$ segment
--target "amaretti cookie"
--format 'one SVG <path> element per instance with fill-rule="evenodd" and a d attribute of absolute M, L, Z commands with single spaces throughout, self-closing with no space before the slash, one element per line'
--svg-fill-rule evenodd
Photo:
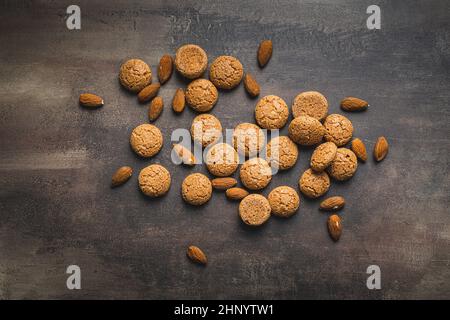
<path fill-rule="evenodd" d="M 190 204 L 195 205 L 201 205 L 207 202 L 211 198 L 212 192 L 212 185 L 209 179 L 204 175 L 200 173 L 193 173 L 185 178 L 182 184 L 182 196 L 185 201 Z"/>
<path fill-rule="evenodd" d="M 140 190 L 146 195 L 150 197 L 159 197 L 167 193 L 170 188 L 171 182 L 171 178 L 170 174 L 168 170 L 162 166 L 158 164 L 153 164 L 148 166 L 141 170 L 138 179 Z"/>
<path fill-rule="evenodd" d="M 243 67 L 240 61 L 234 57 L 230 56 L 220 56 L 215 59 L 211 65 L 210 70 L 210 79 L 215 86 L 222 89 L 231 89 L 237 86 L 241 81 L 243 77 Z"/>
<path fill-rule="evenodd" d="M 297 145 L 287 136 L 279 136 L 271 139 L 267 145 L 266 150 L 267 161 L 272 168 L 277 168 L 281 170 L 285 170 L 290 168 L 294 166 L 298 158 L 299 151 Z"/>
<path fill-rule="evenodd" d="M 321 142 L 323 137 L 325 133 L 325 129 L 323 125 L 316 119 L 312 117 L 308 116 L 299 116 L 291 121 L 289 128 L 289 137 L 295 142 L 301 145 L 307 146 L 316 144 Z"/>
<path fill-rule="evenodd" d="M 319 173 L 315 172 L 311 169 L 307 169 L 302 175 L 299 181 L 299 187 L 302 193 L 306 196 L 310 198 L 317 198 L 325 194 L 328 190 L 330 186 L 330 181 L 329 177 L 325 171 Z"/>
<path fill-rule="evenodd" d="M 332 142 L 326 142 L 319 145 L 314 151 L 311 157 L 310 163 L 310 167 L 316 172 L 320 172 L 326 169 L 331 163 L 334 159 L 336 155 L 337 150 L 337 146 Z"/>
<path fill-rule="evenodd" d="M 241 165 L 240 172 L 240 179 L 244 186 L 251 190 L 259 190 L 265 188 L 270 182 L 272 178 L 272 174 L 271 169 L 267 161 L 261 158 L 253 158 L 248 160 Z"/>
<path fill-rule="evenodd" d="M 324 122 L 324 126 L 326 130 L 324 137 L 326 141 L 334 142 L 338 147 L 343 146 L 351 140 L 353 132 L 353 126 L 350 120 L 344 116 L 337 114 L 332 114 L 327 116 Z"/>
<path fill-rule="evenodd" d="M 349 149 L 345 148 L 338 148 L 336 154 L 335 158 L 327 169 L 330 176 L 337 180 L 342 181 L 350 179 L 353 176 L 357 169 L 357 158 L 353 151 Z"/>
<path fill-rule="evenodd" d="M 259 194 L 251 194 L 242 199 L 239 205 L 239 215 L 243 222 L 248 225 L 253 226 L 259 226 L 263 224 L 270 218 L 271 208 L 268 200 L 263 196 Z"/>
<path fill-rule="evenodd" d="M 234 173 L 238 167 L 239 157 L 237 153 L 233 147 L 228 144 L 224 143 L 217 143 L 209 148 L 205 158 L 206 166 L 210 173 L 216 176 L 223 177 L 228 176 Z"/>
<path fill-rule="evenodd" d="M 294 118 L 302 115 L 306 115 L 314 118 L 321 121 L 327 116 L 328 110 L 328 103 L 326 98 L 320 93 L 316 91 L 309 91 L 298 94 L 294 100 L 292 107 L 292 111 Z"/>
<path fill-rule="evenodd" d="M 201 145 L 205 147 L 213 143 L 219 139 L 222 135 L 222 126 L 220 121 L 214 116 L 210 114 L 200 114 L 193 119 L 190 131 L 193 140 Z"/>
<path fill-rule="evenodd" d="M 241 123 L 234 128 L 233 135 L 233 145 L 236 150 L 240 153 L 246 156 L 252 155 L 256 155 L 264 147 L 265 141 L 265 137 L 264 133 L 261 128 L 254 124 L 250 123 Z"/>
<path fill-rule="evenodd" d="M 187 44 L 182 46 L 177 50 L 175 58 L 175 67 L 178 72 L 185 77 L 191 79 L 195 79 L 200 77 L 205 71 L 207 67 L 208 61 L 207 54 L 202 48 L 197 45 L 191 44 Z"/>
<path fill-rule="evenodd" d="M 188 104 L 192 109 L 198 112 L 206 112 L 212 109 L 216 103 L 218 99 L 218 93 L 217 89 L 212 82 L 206 79 L 198 79 L 193 81 L 188 85 L 185 93 L 185 97 Z"/>
<path fill-rule="evenodd" d="M 300 203 L 300 199 L 296 191 L 292 188 L 288 186 L 279 186 L 271 191 L 268 196 L 268 200 L 271 207 L 271 212 L 275 215 L 281 217 L 289 217 L 296 213 L 299 207 Z"/>
<path fill-rule="evenodd" d="M 139 59 L 130 59 L 121 65 L 119 75 L 119 79 L 122 86 L 128 90 L 132 92 L 138 92 L 151 83 L 152 79 L 152 73 L 150 67 L 143 61 Z"/>
<path fill-rule="evenodd" d="M 269 130 L 282 128 L 286 123 L 288 119 L 289 114 L 289 110 L 287 105 L 283 99 L 277 96 L 273 95 L 269 95 L 260 99 L 257 104 L 255 110 L 255 118 L 258 125 L 262 128 L 269 129 Z"/>
<path fill-rule="evenodd" d="M 149 124 L 142 124 L 135 128 L 132 132 L 130 138 L 130 144 L 134 152 L 143 157 L 151 157 L 157 154 L 161 150 L 163 143 L 163 137 L 161 132 L 156 126 Z"/>

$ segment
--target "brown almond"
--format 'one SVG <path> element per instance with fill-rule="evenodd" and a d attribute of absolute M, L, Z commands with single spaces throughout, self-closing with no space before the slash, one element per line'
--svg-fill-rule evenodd
<path fill-rule="evenodd" d="M 267 64 L 270 59 L 272 55 L 273 48 L 272 41 L 270 40 L 265 40 L 260 43 L 257 54 L 257 57 L 260 67 L 264 67 Z"/>
<path fill-rule="evenodd" d="M 226 190 L 233 187 L 237 184 L 237 180 L 235 178 L 229 177 L 224 177 L 220 178 L 216 178 L 211 180 L 211 181 L 213 188 L 220 190 Z"/>
<path fill-rule="evenodd" d="M 164 54 L 160 60 L 158 70 L 158 76 L 160 84 L 162 85 L 169 80 L 172 74 L 173 70 L 173 58 L 169 55 L 165 55 Z"/>
<path fill-rule="evenodd" d="M 324 200 L 320 203 L 320 208 L 321 210 L 330 211 L 338 210 L 344 207 L 345 203 L 345 199 L 343 197 L 339 196 L 332 196 L 334 197 L 330 197 Z"/>
<path fill-rule="evenodd" d="M 194 262 L 200 264 L 206 265 L 207 263 L 207 258 L 203 251 L 199 248 L 196 246 L 189 246 L 187 250 L 187 256 Z"/>
<path fill-rule="evenodd" d="M 248 191 L 242 188 L 237 187 L 233 187 L 226 190 L 226 196 L 231 200 L 240 200 L 246 197 L 249 193 Z"/>
<path fill-rule="evenodd" d="M 150 121 L 155 121 L 160 115 L 163 109 L 164 104 L 161 96 L 156 96 L 151 102 L 148 109 L 148 116 Z"/>
<path fill-rule="evenodd" d="M 178 88 L 175 93 L 174 97 L 173 98 L 172 105 L 173 109 L 176 113 L 180 113 L 184 110 L 186 102 L 185 99 L 185 93 L 183 89 L 182 88 Z"/>
<path fill-rule="evenodd" d="M 342 225 L 341 220 L 339 216 L 335 214 L 332 215 L 328 217 L 327 223 L 328 229 L 330 236 L 334 241 L 338 241 L 342 233 Z"/>
<path fill-rule="evenodd" d="M 191 151 L 186 148 L 180 144 L 174 144 L 173 146 L 173 150 L 175 153 L 184 164 L 191 166 L 195 165 L 195 158 Z"/>
<path fill-rule="evenodd" d="M 385 137 L 382 136 L 378 138 L 374 147 L 374 151 L 373 152 L 375 160 L 379 162 L 379 161 L 383 160 L 386 156 L 389 148 L 388 143 Z"/>
<path fill-rule="evenodd" d="M 366 148 L 363 142 L 358 138 L 357 138 L 352 141 L 351 148 L 357 157 L 359 159 L 364 162 L 367 160 L 367 153 Z"/>
<path fill-rule="evenodd" d="M 139 102 L 143 103 L 148 101 L 154 98 L 157 94 L 160 88 L 160 84 L 158 83 L 154 83 L 152 84 L 151 84 L 142 89 L 138 94 L 138 98 Z"/>
<path fill-rule="evenodd" d="M 348 111 L 361 111 L 366 109 L 369 105 L 367 101 L 358 98 L 352 97 L 347 97 L 342 100 L 340 105 L 343 110 Z"/>
<path fill-rule="evenodd" d="M 259 95 L 260 93 L 260 87 L 256 80 L 249 74 L 247 73 L 244 78 L 244 86 L 247 92 L 251 97 L 255 97 Z"/>
<path fill-rule="evenodd" d="M 121 185 L 125 183 L 132 175 L 132 168 L 127 166 L 122 166 L 124 167 L 121 167 L 116 171 L 112 177 L 111 185 L 112 187 L 116 187 Z"/>
<path fill-rule="evenodd" d="M 94 108 L 99 107 L 104 105 L 104 100 L 100 97 L 94 94 L 88 93 L 84 93 L 79 95 L 79 102 L 82 106 L 90 108 Z"/>

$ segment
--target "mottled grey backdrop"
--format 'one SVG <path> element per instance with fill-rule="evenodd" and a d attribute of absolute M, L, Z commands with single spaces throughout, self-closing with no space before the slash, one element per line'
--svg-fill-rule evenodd
<path fill-rule="evenodd" d="M 377 1 L 382 11 L 382 30 L 371 31 L 366 28 L 366 9 L 373 1 L 257 1 L 75 1 L 82 9 L 82 31 L 68 31 L 65 25 L 65 9 L 72 1 L 0 1 L 0 298 L 220 298 L 265 298 L 269 299 L 330 298 L 394 299 L 399 298 L 450 298 L 450 227 L 449 202 L 450 1 Z M 355 177 L 347 183 L 333 183 L 329 195 L 343 195 L 349 202 L 342 214 L 344 230 L 340 243 L 332 243 L 325 228 L 327 215 L 317 210 L 318 202 L 302 198 L 300 213 L 288 220 L 272 219 L 262 228 L 253 231 L 243 226 L 237 215 L 237 204 L 228 201 L 217 191 L 210 202 L 199 209 L 188 206 L 180 199 L 180 185 L 186 174 L 206 169 L 178 167 L 170 163 L 170 136 L 172 129 L 189 126 L 194 114 L 190 109 L 177 117 L 167 108 L 157 122 L 165 137 L 164 150 L 151 160 L 140 159 L 131 152 L 128 141 L 132 128 L 147 121 L 146 107 L 138 104 L 136 98 L 121 89 L 116 76 L 122 61 L 139 56 L 155 69 L 160 57 L 186 42 L 202 45 L 211 59 L 222 54 L 235 55 L 262 85 L 261 95 L 277 94 L 290 104 L 297 93 L 307 90 L 320 90 L 329 100 L 331 112 L 339 112 L 338 103 L 346 95 L 362 97 L 372 104 L 367 112 L 348 115 L 355 125 L 355 136 L 362 138 L 371 151 L 377 136 L 386 135 L 391 147 L 388 157 L 378 165 L 371 160 L 361 165 Z M 245 121 L 253 121 L 254 100 L 248 99 L 242 86 L 230 92 L 222 92 L 213 112 L 227 129 Z M 165 163 L 173 175 L 172 188 L 166 197 L 156 200 L 146 199 L 137 189 L 138 170 L 152 163 Z M 290 171 L 277 175 L 263 194 L 282 184 L 295 186 L 312 152 L 302 149 L 298 164 Z M 78 107 L 78 93 L 90 90 L 104 97 L 107 105 L 93 112 Z M 272 38 L 275 52 L 267 68 L 259 70 L 255 57 L 259 40 Z M 132 165 L 136 174 L 121 189 L 109 189 L 110 175 L 121 165 Z M 205 269 L 192 264 L 185 258 L 185 248 L 194 243 L 206 250 L 210 263 Z M 72 263 L 82 267 L 82 291 L 67 291 L 65 268 Z M 366 268 L 373 263 L 382 267 L 382 290 L 369 291 L 366 287 Z M 186 83 L 177 75 L 160 92 L 168 106 L 176 88 Z"/>

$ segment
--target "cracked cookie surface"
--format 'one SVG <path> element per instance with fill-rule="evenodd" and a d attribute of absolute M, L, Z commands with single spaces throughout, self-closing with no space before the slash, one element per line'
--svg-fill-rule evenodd
<path fill-rule="evenodd" d="M 152 197 L 159 197 L 167 193 L 170 188 L 171 182 L 171 178 L 170 174 L 168 170 L 162 166 L 157 164 L 153 164 L 141 170 L 138 179 L 140 190 L 146 195 Z"/>
<path fill-rule="evenodd" d="M 266 152 L 267 160 L 272 168 L 277 168 L 281 170 L 285 170 L 290 168 L 294 166 L 297 161 L 299 152 L 297 145 L 287 136 L 279 136 L 271 139 L 267 145 Z"/>
<path fill-rule="evenodd" d="M 231 89 L 237 86 L 241 81 L 243 77 L 243 67 L 241 63 L 237 58 L 230 56 L 220 56 L 215 59 L 211 65 L 210 70 L 210 79 L 216 87 L 223 89 Z"/>
<path fill-rule="evenodd" d="M 259 194 L 251 194 L 242 199 L 239 205 L 239 215 L 243 222 L 248 225 L 253 226 L 259 226 L 263 224 L 270 218 L 271 208 L 268 200 L 263 196 Z"/>
<path fill-rule="evenodd" d="M 130 143 L 132 148 L 134 152 L 143 157 L 151 157 L 157 154 L 161 150 L 163 143 L 163 137 L 161 132 L 156 126 L 149 124 L 142 124 L 135 128 L 132 132 L 130 138 Z"/>
<path fill-rule="evenodd" d="M 326 142 L 321 144 L 316 148 L 312 154 L 310 161 L 310 166 L 315 172 L 320 172 L 326 169 L 331 163 L 334 159 L 336 155 L 337 150 L 337 146 L 332 142 Z"/>
<path fill-rule="evenodd" d="M 272 174 L 271 169 L 267 161 L 261 158 L 253 158 L 248 160 L 241 165 L 240 172 L 240 179 L 244 186 L 251 190 L 259 190 L 265 188 L 270 182 L 272 178 Z"/>
<path fill-rule="evenodd" d="M 207 55 L 205 51 L 200 47 L 196 45 L 191 44 L 187 44 L 182 46 L 177 50 L 174 63 L 177 71 L 186 78 L 193 79 L 200 77 L 205 71 L 207 67 L 208 61 Z"/>
<path fill-rule="evenodd" d="M 324 137 L 326 141 L 334 142 L 338 147 L 343 146 L 351 140 L 353 133 L 353 126 L 350 120 L 344 116 L 337 114 L 331 114 L 326 118 L 324 122 L 324 126 L 326 130 Z"/>
<path fill-rule="evenodd" d="M 218 93 L 217 89 L 212 82 L 206 79 L 197 79 L 188 84 L 185 94 L 186 100 L 189 106 L 194 110 L 198 112 L 206 112 L 212 109 L 216 103 L 218 99 Z"/>
<path fill-rule="evenodd" d="M 300 116 L 293 119 L 290 124 L 288 130 L 290 138 L 295 142 L 301 145 L 307 146 L 316 144 L 321 142 L 323 137 L 325 133 L 325 129 L 323 125 L 316 119 L 312 117 L 308 116 Z"/>
<path fill-rule="evenodd" d="M 300 93 L 296 96 L 293 103 L 292 108 L 293 117 L 295 118 L 299 116 L 304 115 L 310 116 L 320 121 L 322 121 L 327 116 L 328 110 L 328 102 L 326 98 L 320 93 L 316 91 L 308 91 Z"/>
<path fill-rule="evenodd" d="M 261 128 L 269 129 L 269 130 L 282 128 L 286 123 L 288 119 L 289 115 L 289 110 L 287 105 L 283 99 L 277 96 L 273 95 L 269 95 L 260 99 L 257 104 L 255 108 L 255 117 L 256 121 Z"/>
<path fill-rule="evenodd" d="M 240 154 L 244 154 L 246 156 L 252 155 L 256 155 L 263 147 L 265 142 L 265 138 L 264 133 L 259 126 L 251 123 L 241 123 L 236 126 L 233 132 L 233 146 Z"/>
<path fill-rule="evenodd" d="M 222 133 L 222 126 L 220 121 L 214 116 L 210 114 L 200 114 L 193 119 L 190 131 L 193 140 L 201 145 L 205 147 L 212 143 L 216 141 L 221 137 Z"/>
<path fill-rule="evenodd" d="M 302 175 L 299 181 L 299 186 L 302 193 L 306 196 L 312 198 L 317 198 L 321 196 L 327 192 L 330 186 L 330 181 L 329 177 L 325 171 L 319 173 L 315 172 L 311 169 L 307 169 Z"/>
<path fill-rule="evenodd" d="M 271 191 L 268 196 L 268 200 L 271 207 L 271 212 L 275 215 L 281 217 L 289 217 L 296 213 L 299 207 L 300 203 L 300 199 L 297 192 L 292 188 L 288 186 L 279 186 Z"/>
<path fill-rule="evenodd" d="M 234 148 L 230 145 L 225 143 L 219 143 L 210 147 L 206 155 L 206 159 L 205 160 L 208 171 L 212 174 L 219 177 L 223 177 L 228 176 L 232 174 L 237 170 L 239 161 L 239 157 L 237 153 Z"/>
<path fill-rule="evenodd" d="M 200 173 L 194 173 L 187 176 L 184 180 L 182 184 L 182 196 L 185 201 L 190 204 L 195 205 L 201 205 L 207 202 L 211 198 L 212 192 L 212 185 L 209 179 L 204 175 Z"/>
<path fill-rule="evenodd" d="M 152 73 L 150 67 L 143 61 L 139 59 L 130 59 L 121 65 L 119 75 L 119 80 L 122 86 L 128 90 L 132 92 L 138 92 L 151 83 L 152 79 Z"/>
<path fill-rule="evenodd" d="M 349 149 L 345 148 L 338 148 L 336 154 L 335 158 L 327 169 L 330 176 L 337 180 L 342 181 L 350 179 L 353 176 L 357 169 L 357 158 L 353 151 Z"/>

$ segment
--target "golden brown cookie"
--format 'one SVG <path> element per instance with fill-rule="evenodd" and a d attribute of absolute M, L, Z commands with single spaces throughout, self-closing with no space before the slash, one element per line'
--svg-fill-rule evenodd
<path fill-rule="evenodd" d="M 198 112 L 206 112 L 212 109 L 216 103 L 218 99 L 218 92 L 216 88 L 210 80 L 204 79 L 198 79 L 193 81 L 188 85 L 185 93 L 185 97 L 188 104 L 192 109 Z"/>
<path fill-rule="evenodd" d="M 268 196 L 268 200 L 271 207 L 271 212 L 275 215 L 281 217 L 289 217 L 296 213 L 299 207 L 300 203 L 300 199 L 296 191 L 292 188 L 288 186 L 279 186 L 271 191 Z"/>
<path fill-rule="evenodd" d="M 163 143 L 163 137 L 161 132 L 156 126 L 149 124 L 142 124 L 135 128 L 132 132 L 130 139 L 130 143 L 133 150 L 139 155 L 143 157 L 151 157 L 157 154 L 161 150 Z"/>
<path fill-rule="evenodd" d="M 342 181 L 350 179 L 353 176 L 357 169 L 357 158 L 355 154 L 350 149 L 344 148 L 338 148 L 336 154 L 335 158 L 327 169 L 330 176 L 337 180 Z"/>
<path fill-rule="evenodd" d="M 251 190 L 259 190 L 264 188 L 270 183 L 272 176 L 271 169 L 267 161 L 261 158 L 253 158 L 246 161 L 242 165 L 240 169 L 240 179 L 244 186 Z"/>
<path fill-rule="evenodd" d="M 338 147 L 344 145 L 350 141 L 352 137 L 353 131 L 353 127 L 351 121 L 346 117 L 339 114 L 332 114 L 327 116 L 324 122 L 324 126 L 326 130 L 324 137 L 324 140 L 334 142 Z"/>
<path fill-rule="evenodd" d="M 162 166 L 158 164 L 153 164 L 148 166 L 141 170 L 138 179 L 140 188 L 143 193 L 148 196 L 153 197 L 159 197 L 167 193 L 170 187 L 171 183 L 171 178 L 170 174 L 168 170 Z"/>
<path fill-rule="evenodd" d="M 320 93 L 316 91 L 309 91 L 298 94 L 294 100 L 292 107 L 293 118 L 295 118 L 301 115 L 306 115 L 314 118 L 321 121 L 327 116 L 328 110 L 328 103 L 326 98 Z"/>
<path fill-rule="evenodd" d="M 222 133 L 222 126 L 219 120 L 214 116 L 210 114 L 200 114 L 193 119 L 190 131 L 193 140 L 201 145 L 205 147 L 212 143 L 216 141 L 221 137 Z"/>
<path fill-rule="evenodd" d="M 283 99 L 277 96 L 273 95 L 268 95 L 259 100 L 256 106 L 255 111 L 255 117 L 256 121 L 261 128 L 270 129 L 279 129 L 283 127 L 286 123 L 288 119 L 289 114 L 289 110 L 287 105 Z"/>
<path fill-rule="evenodd" d="M 233 147 L 228 144 L 224 143 L 218 143 L 210 147 L 206 155 L 205 160 L 207 168 L 211 174 L 221 177 L 228 176 L 234 173 L 238 166 L 239 161 L 239 157 L 237 153 Z"/>
<path fill-rule="evenodd" d="M 237 86 L 241 82 L 243 75 L 243 67 L 239 60 L 234 57 L 230 56 L 220 56 L 215 59 L 211 65 L 210 70 L 210 79 L 215 86 L 222 89 L 231 89 Z"/>
<path fill-rule="evenodd" d="M 240 153 L 246 156 L 252 155 L 256 155 L 263 147 L 265 142 L 265 138 L 264 133 L 261 128 L 254 124 L 250 123 L 241 123 L 234 128 L 233 135 L 233 145 L 236 150 Z"/>
<path fill-rule="evenodd" d="M 330 179 L 325 171 L 319 173 L 315 172 L 311 169 L 307 169 L 302 175 L 299 181 L 299 186 L 302 193 L 306 196 L 312 198 L 317 198 L 321 196 L 327 192 L 330 186 Z"/>
<path fill-rule="evenodd" d="M 264 196 L 257 194 L 251 194 L 242 199 L 239 205 L 239 215 L 243 222 L 248 225 L 253 226 L 259 226 L 266 222 L 270 217 L 271 208 L 268 200 Z"/>
<path fill-rule="evenodd" d="M 194 79 L 199 78 L 203 74 L 207 67 L 208 61 L 207 55 L 205 51 L 200 47 L 196 45 L 191 44 L 187 44 L 182 46 L 177 50 L 175 60 L 175 67 L 177 71 L 185 77 L 190 79 Z"/>
<path fill-rule="evenodd" d="M 287 136 L 279 136 L 271 139 L 267 145 L 266 152 L 267 160 L 272 168 L 277 168 L 281 170 L 285 170 L 290 168 L 294 166 L 297 160 L 299 151 L 297 145 Z"/>
<path fill-rule="evenodd" d="M 200 173 L 193 173 L 185 178 L 182 184 L 182 196 L 185 201 L 190 204 L 195 205 L 201 205 L 207 202 L 211 198 L 212 192 L 212 185 L 209 179 L 204 175 Z"/>
<path fill-rule="evenodd" d="M 151 83 L 152 79 L 152 73 L 150 67 L 143 61 L 139 59 L 130 59 L 121 65 L 119 75 L 119 80 L 123 87 L 130 91 L 134 92 L 138 92 Z"/>
<path fill-rule="evenodd" d="M 325 133 L 325 129 L 323 125 L 316 119 L 309 116 L 300 116 L 294 119 L 293 119 L 289 126 L 289 137 L 295 142 L 301 145 L 305 145 L 307 146 L 316 144 L 321 142 L 323 137 Z"/>
<path fill-rule="evenodd" d="M 314 151 L 311 157 L 310 163 L 310 167 L 316 172 L 320 172 L 326 169 L 331 163 L 334 159 L 336 155 L 337 147 L 333 142 L 326 142 L 319 145 Z"/>

